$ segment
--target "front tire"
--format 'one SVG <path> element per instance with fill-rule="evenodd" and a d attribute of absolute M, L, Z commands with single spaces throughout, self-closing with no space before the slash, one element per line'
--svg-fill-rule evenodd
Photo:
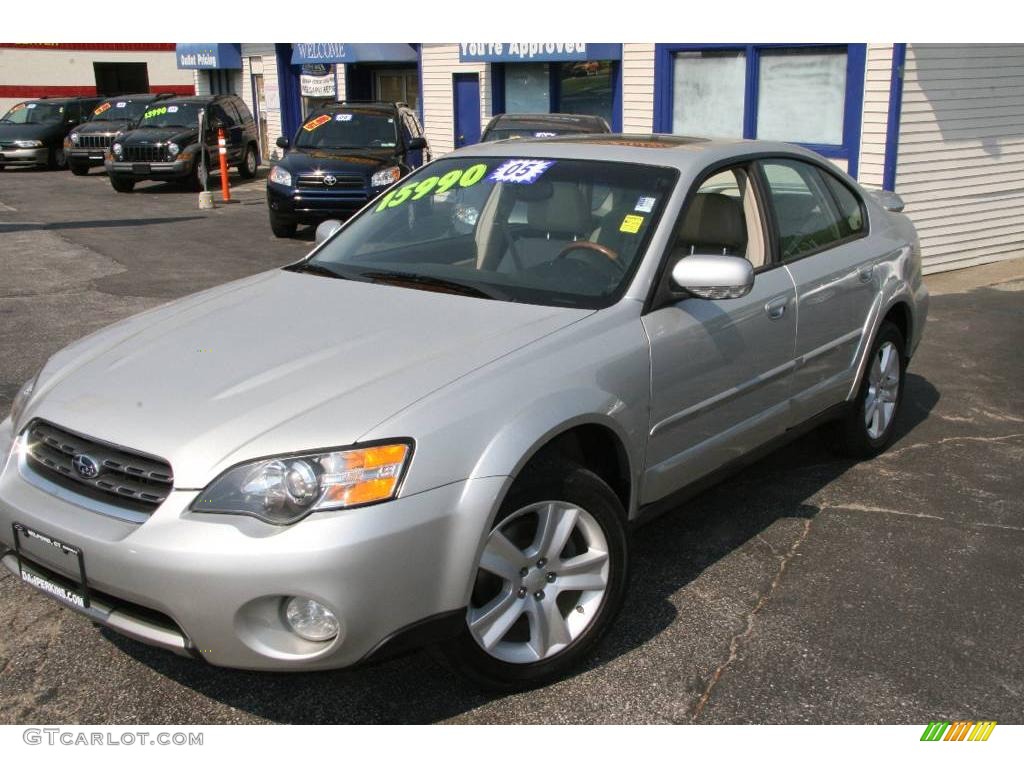
<path fill-rule="evenodd" d="M 203 192 L 208 185 L 210 174 L 208 156 L 206 152 L 201 151 L 196 159 L 191 173 L 189 179 L 189 184 L 194 192 Z"/>
<path fill-rule="evenodd" d="M 85 176 L 89 174 L 90 166 L 88 163 L 82 163 L 71 161 L 69 161 L 69 166 L 73 175 L 80 176 Z"/>
<path fill-rule="evenodd" d="M 628 544 L 623 506 L 611 488 L 593 472 L 563 459 L 551 458 L 530 463 L 513 485 L 489 533 L 475 575 L 465 631 L 441 650 L 460 672 L 484 687 L 506 691 L 535 687 L 561 677 L 586 657 L 610 626 L 623 601 L 628 579 Z"/>
<path fill-rule="evenodd" d="M 135 184 L 135 179 L 123 177 L 112 174 L 109 177 L 111 185 L 116 192 L 121 193 L 130 193 L 133 191 Z"/>
<path fill-rule="evenodd" d="M 67 167 L 67 155 L 62 147 L 52 147 L 49 151 L 46 167 L 51 170 L 65 170 Z"/>
<path fill-rule="evenodd" d="M 289 238 L 294 237 L 297 231 L 297 224 L 293 222 L 287 222 L 280 219 L 272 212 L 269 215 L 269 220 L 272 231 L 275 236 L 279 238 Z"/>
<path fill-rule="evenodd" d="M 837 450 L 842 454 L 857 459 L 871 458 L 884 451 L 895 439 L 895 424 L 903 395 L 906 366 L 906 343 L 901 332 L 894 324 L 886 322 L 880 328 L 872 345 L 861 385 L 854 403 L 848 414 L 834 426 L 834 436 Z"/>

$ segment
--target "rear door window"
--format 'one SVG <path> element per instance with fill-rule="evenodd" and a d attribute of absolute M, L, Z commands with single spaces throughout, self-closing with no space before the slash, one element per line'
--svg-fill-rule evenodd
<path fill-rule="evenodd" d="M 844 238 L 839 216 L 824 180 L 814 166 L 800 161 L 785 159 L 762 161 L 761 166 L 768 188 L 777 227 L 780 255 L 783 262 L 790 261 L 830 247 Z"/>

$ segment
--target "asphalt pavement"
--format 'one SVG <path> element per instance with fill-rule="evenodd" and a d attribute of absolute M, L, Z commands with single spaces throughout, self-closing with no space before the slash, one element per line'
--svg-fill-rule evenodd
<path fill-rule="evenodd" d="M 633 580 L 625 609 L 597 653 L 577 675 L 537 691 L 495 698 L 462 682 L 428 651 L 360 669 L 322 673 L 272 674 L 225 670 L 156 650 L 103 630 L 6 574 L 0 575 L 0 723 L 567 723 L 923 723 L 940 718 L 1024 723 L 1024 366 L 1024 259 L 931 278 L 932 309 L 921 348 L 912 362 L 895 446 L 875 460 L 857 464 L 835 457 L 816 433 L 789 445 L 635 533 Z M 165 184 L 142 184 L 131 196 L 114 193 L 101 171 L 84 178 L 53 172 L 0 172 L 0 415 L 32 370 L 65 344 L 119 319 L 186 294 L 293 261 L 311 248 L 311 231 L 292 241 L 274 239 L 267 224 L 262 180 L 235 184 L 235 203 L 200 212 L 194 194 Z"/>

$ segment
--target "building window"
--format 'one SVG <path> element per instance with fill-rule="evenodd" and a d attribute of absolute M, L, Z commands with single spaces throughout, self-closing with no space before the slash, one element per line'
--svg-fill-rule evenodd
<path fill-rule="evenodd" d="M 656 48 L 656 95 L 654 127 L 656 131 L 699 136 L 778 140 L 806 145 L 828 157 L 845 160 L 848 171 L 856 176 L 860 137 L 866 45 L 725 45 L 659 44 Z"/>
<path fill-rule="evenodd" d="M 695 136 L 743 137 L 744 124 L 744 104 L 746 61 L 745 53 L 741 51 L 694 51 L 677 53 L 674 58 L 672 133 Z"/>
<path fill-rule="evenodd" d="M 529 63 L 527 64 L 511 64 L 505 66 L 505 111 L 511 113 L 546 113 L 558 110 L 551 107 L 551 83 L 548 63 Z"/>
<path fill-rule="evenodd" d="M 760 57 L 756 138 L 826 145 L 841 145 L 843 141 L 843 123 L 846 89 L 847 55 L 845 51 L 829 50 L 780 49 L 764 51 Z"/>
<path fill-rule="evenodd" d="M 561 113 L 595 115 L 604 118 L 613 129 L 617 123 L 619 76 L 619 62 L 610 60 L 593 60 L 589 61 L 512 63 L 492 65 L 492 70 L 495 86 L 495 113 Z"/>

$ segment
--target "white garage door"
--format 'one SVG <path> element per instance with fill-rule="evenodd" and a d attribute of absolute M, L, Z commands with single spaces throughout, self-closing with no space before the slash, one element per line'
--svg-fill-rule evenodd
<path fill-rule="evenodd" d="M 925 273 L 948 270 L 1024 255 L 1024 45 L 937 45 L 909 44 L 907 51 L 895 190 L 902 195 L 921 236 Z"/>

